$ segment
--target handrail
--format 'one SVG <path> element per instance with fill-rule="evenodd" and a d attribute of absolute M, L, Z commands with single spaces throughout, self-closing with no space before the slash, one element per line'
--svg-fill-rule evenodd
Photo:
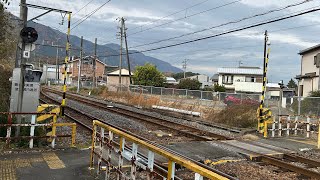
<path fill-rule="evenodd" d="M 135 179 L 134 178 L 135 170 L 137 164 L 137 149 L 139 145 L 149 150 L 148 157 L 148 168 L 153 167 L 154 153 L 155 153 L 167 158 L 169 163 L 168 166 L 168 172 L 167 179 L 174 179 L 175 168 L 175 164 L 178 164 L 196 173 L 196 178 L 200 179 L 204 177 L 211 179 L 220 179 L 218 180 L 229 179 L 222 176 L 181 157 L 180 157 L 153 145 L 117 129 L 101 122 L 97 120 L 93 120 L 93 135 L 90 164 L 90 168 L 93 168 L 94 162 L 94 154 L 98 154 L 99 158 L 98 165 L 98 170 L 102 169 L 101 166 L 101 162 L 103 158 L 103 152 L 102 152 L 104 148 L 108 148 L 108 155 L 106 156 L 111 156 L 111 150 L 113 149 L 110 145 L 113 139 L 113 134 L 119 135 L 120 139 L 120 147 L 118 152 L 121 157 L 123 152 L 124 142 L 127 141 L 132 142 L 132 154 L 131 161 L 133 161 L 131 169 L 131 178 Z M 95 149 L 97 137 L 97 127 L 101 127 L 100 136 L 100 148 L 98 153 L 95 152 Z M 104 138 L 104 133 L 106 129 L 110 133 L 107 133 L 109 136 L 108 140 L 109 142 L 107 147 L 103 146 Z M 107 164 L 106 171 L 110 170 L 111 162 Z M 149 164 L 149 161 L 151 161 L 152 165 Z M 118 167 L 122 167 L 120 163 Z M 112 158 L 108 157 L 109 161 Z M 117 169 L 119 174 L 119 169 Z"/>

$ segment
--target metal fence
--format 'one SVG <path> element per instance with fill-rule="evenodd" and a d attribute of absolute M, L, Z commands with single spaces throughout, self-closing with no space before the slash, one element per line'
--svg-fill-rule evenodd
<path fill-rule="evenodd" d="M 71 137 L 71 147 L 75 146 L 76 127 L 76 123 L 56 123 L 57 114 L 53 113 L 38 113 L 36 112 L 32 113 L 28 113 L 0 112 L 0 149 L 11 149 L 10 143 L 14 147 L 19 146 L 17 147 L 23 148 L 28 144 L 30 149 L 40 144 L 34 142 L 35 140 L 46 139 L 43 142 L 47 143 L 50 142 L 51 147 L 55 149 L 56 143 L 56 138 L 62 138 Z M 38 123 L 36 119 L 40 116 L 53 117 L 53 122 L 49 123 Z M 20 123 L 16 123 L 15 120 L 18 116 L 24 116 L 32 115 L 31 122 L 27 121 Z M 71 134 L 57 134 L 57 127 L 70 127 L 71 131 Z M 47 128 L 53 129 L 50 134 L 46 132 Z M 16 136 L 17 127 L 22 128 L 18 130 L 20 132 L 18 136 Z M 15 131 L 15 133 L 12 132 Z"/>
<path fill-rule="evenodd" d="M 194 99 L 216 101 L 235 101 L 240 103 L 244 103 L 249 101 L 250 100 L 258 102 L 260 101 L 260 94 L 256 94 L 234 93 L 216 92 L 210 91 L 192 90 L 184 89 L 166 88 L 162 87 L 144 86 L 134 85 L 130 85 L 129 88 L 130 91 L 136 93 L 144 94 L 157 95 L 169 97 L 183 98 L 190 99 Z"/>

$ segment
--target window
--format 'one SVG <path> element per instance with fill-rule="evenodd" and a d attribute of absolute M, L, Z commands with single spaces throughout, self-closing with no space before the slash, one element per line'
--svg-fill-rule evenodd
<path fill-rule="evenodd" d="M 233 75 L 223 75 L 222 78 L 222 83 L 225 84 L 233 84 Z"/>
<path fill-rule="evenodd" d="M 253 77 L 249 76 L 248 78 L 247 76 L 245 82 L 256 82 L 256 77 Z"/>

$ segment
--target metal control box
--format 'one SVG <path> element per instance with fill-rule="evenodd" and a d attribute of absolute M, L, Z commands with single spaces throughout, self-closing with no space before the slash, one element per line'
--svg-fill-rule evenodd
<path fill-rule="evenodd" d="M 22 112 L 36 112 L 37 110 L 37 106 L 39 105 L 40 85 L 40 78 L 42 74 L 42 72 L 38 70 L 28 69 L 26 69 L 25 82 L 23 99 Z M 19 84 L 21 71 L 20 68 L 16 68 L 13 70 L 13 74 L 11 80 L 12 80 L 12 84 L 10 102 L 10 112 L 17 112 L 18 106 L 18 100 Z"/>

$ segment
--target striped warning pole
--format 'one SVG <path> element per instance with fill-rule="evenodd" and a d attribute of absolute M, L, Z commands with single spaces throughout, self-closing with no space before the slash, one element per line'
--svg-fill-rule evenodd
<path fill-rule="evenodd" d="M 69 12 L 68 15 L 68 23 L 67 36 L 66 51 L 66 55 L 64 65 L 64 77 L 63 92 L 63 96 L 61 104 L 61 110 L 60 115 L 63 116 L 64 116 L 64 110 L 66 103 L 66 93 L 67 87 L 66 83 L 67 79 L 67 68 L 69 60 L 70 52 L 70 36 L 71 16 L 71 12 Z"/>
<path fill-rule="evenodd" d="M 263 108 L 265 97 L 266 86 L 267 76 L 267 70 L 269 57 L 270 49 L 269 47 L 266 51 L 267 47 L 268 35 L 266 30 L 265 32 L 265 37 L 264 54 L 264 59 L 263 76 L 262 92 L 261 95 L 261 102 L 259 108 L 259 114 L 258 131 L 263 134 L 264 128 L 265 130 L 264 125 L 265 118 L 263 118 Z"/>

